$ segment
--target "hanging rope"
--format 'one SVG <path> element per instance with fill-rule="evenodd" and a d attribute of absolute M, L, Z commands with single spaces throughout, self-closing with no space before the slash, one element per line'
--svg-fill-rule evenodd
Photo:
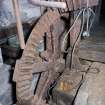
<path fill-rule="evenodd" d="M 89 25 L 90 15 L 91 12 L 93 16 L 95 16 L 95 14 L 93 10 L 92 9 L 88 7 L 88 8 L 81 9 L 76 18 L 74 22 L 66 34 L 65 34 L 62 42 L 61 51 L 67 53 L 67 50 L 66 52 L 64 45 L 65 47 L 65 43 L 68 36 L 71 31 L 74 27 L 77 21 L 81 16 L 82 15 L 84 22 L 85 24 L 85 12 L 89 11 L 89 12 L 88 16 L 89 18 L 88 18 L 86 24 L 87 22 L 87 26 L 86 30 L 89 34 L 90 32 L 90 30 L 92 26 L 94 19 L 94 18 L 91 20 L 90 25 Z M 82 25 L 84 28 L 83 24 Z M 83 16 L 83 14 L 84 14 L 84 15 Z M 82 23 L 83 23 L 83 22 L 82 21 Z M 82 31 L 83 33 L 83 30 Z M 80 35 L 79 34 L 79 36 L 80 36 Z"/>

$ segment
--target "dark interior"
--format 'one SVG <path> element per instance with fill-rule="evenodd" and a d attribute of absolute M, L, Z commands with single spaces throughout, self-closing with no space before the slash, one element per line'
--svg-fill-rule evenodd
<path fill-rule="evenodd" d="M 101 19 L 105 21 L 105 0 L 102 0 L 101 11 Z"/>

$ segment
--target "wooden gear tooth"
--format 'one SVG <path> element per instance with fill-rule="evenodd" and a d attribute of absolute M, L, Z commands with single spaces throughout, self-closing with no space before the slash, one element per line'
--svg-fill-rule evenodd
<path fill-rule="evenodd" d="M 24 57 L 29 58 L 34 58 L 35 56 L 35 54 L 33 53 L 29 53 L 29 54 L 24 56 Z"/>
<path fill-rule="evenodd" d="M 23 64 L 25 65 L 21 65 L 21 69 L 31 69 L 33 64 L 31 63 L 27 63 L 26 61 L 26 64 L 24 60 Z"/>
<path fill-rule="evenodd" d="M 30 58 L 23 58 L 25 62 L 23 63 L 29 64 L 33 64 L 33 60 Z M 30 61 L 30 62 L 29 63 L 29 61 Z"/>
<path fill-rule="evenodd" d="M 33 95 L 28 95 L 25 99 L 25 100 L 29 100 L 30 102 L 29 103 L 32 103 L 32 101 L 34 97 Z M 33 104 L 29 104 L 31 105 Z"/>
<path fill-rule="evenodd" d="M 30 74 L 30 70 L 29 72 L 21 71 L 20 72 L 22 73 L 18 74 L 21 76 L 28 75 Z"/>
<path fill-rule="evenodd" d="M 25 68 L 25 67 L 19 71 L 21 72 L 19 73 L 23 73 L 21 74 L 25 73 L 25 72 L 30 74 L 32 71 L 30 71 L 32 67 L 29 69 L 30 68 Z"/>
<path fill-rule="evenodd" d="M 31 80 L 32 80 L 32 75 L 28 75 L 22 76 L 18 75 L 21 77 L 18 79 L 18 82 L 22 81 Z"/>
<path fill-rule="evenodd" d="M 22 94 L 18 96 L 20 97 L 27 97 L 29 96 L 29 97 L 34 95 L 31 94 L 32 92 L 30 88 L 28 89 L 24 89 L 23 91 L 19 91 L 17 92 L 18 94 L 20 93 Z M 26 98 L 24 98 L 24 99 L 25 99 Z"/>
<path fill-rule="evenodd" d="M 18 88 L 17 92 L 19 95 L 21 92 L 21 95 L 30 90 L 30 86 L 31 85 L 27 86 L 27 89 L 24 85 L 24 88 L 19 88 L 18 86 L 19 90 Z"/>
<path fill-rule="evenodd" d="M 30 84 L 31 81 L 29 80 L 27 81 L 22 81 L 18 83 L 17 88 L 19 84 L 20 87 L 23 87 L 27 85 L 31 85 Z M 24 83 L 23 84 L 23 82 L 24 82 Z"/>
<path fill-rule="evenodd" d="M 32 67 L 22 67 L 20 72 L 28 72 L 30 73 L 31 71 Z M 30 72 L 29 72 L 29 71 L 30 71 Z"/>
<path fill-rule="evenodd" d="M 26 68 L 28 67 L 23 67 L 20 72 L 24 72 L 22 73 L 27 72 L 31 73 L 32 72 L 31 68 L 32 70 L 32 67 Z"/>

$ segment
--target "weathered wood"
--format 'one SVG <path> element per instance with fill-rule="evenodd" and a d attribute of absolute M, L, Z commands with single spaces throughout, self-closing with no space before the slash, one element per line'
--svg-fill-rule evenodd
<path fill-rule="evenodd" d="M 65 11 L 69 10 L 70 11 L 77 10 L 87 6 L 87 0 L 57 0 L 59 1 L 63 1 L 67 3 L 67 9 L 65 9 Z M 89 4 L 88 6 L 90 7 L 98 5 L 99 0 L 88 0 Z"/>
<path fill-rule="evenodd" d="M 35 0 L 30 0 L 31 3 L 36 6 L 42 6 L 56 8 L 60 8 L 65 9 L 66 7 L 66 3 L 65 2 L 61 2 L 51 1 L 43 1 L 45 0 L 41 1 Z"/>
<path fill-rule="evenodd" d="M 105 52 L 94 51 L 90 51 L 87 49 L 81 49 L 79 52 L 79 56 L 80 58 L 92 61 L 96 61 L 94 62 L 98 61 L 96 62 L 101 62 L 105 63 Z"/>
<path fill-rule="evenodd" d="M 92 61 L 102 62 L 105 63 L 105 46 L 104 48 L 105 44 L 104 41 L 103 43 L 104 37 L 100 38 L 100 39 L 97 37 L 93 38 L 90 40 L 89 38 L 90 41 L 87 40 L 86 42 L 86 40 L 82 42 L 81 43 L 79 52 L 79 56 L 80 58 Z"/>
<path fill-rule="evenodd" d="M 25 47 L 25 43 L 23 29 L 21 20 L 20 11 L 18 0 L 13 0 L 14 12 L 16 16 L 16 20 L 17 28 L 19 39 L 21 49 L 24 49 Z"/>
<path fill-rule="evenodd" d="M 82 80 L 82 73 L 78 72 L 70 71 L 66 71 L 62 76 L 60 80 L 58 82 L 56 86 L 53 90 L 52 94 L 53 98 L 52 96 L 52 100 L 54 104 L 55 105 L 72 105 L 74 99 L 80 85 Z"/>
<path fill-rule="evenodd" d="M 83 83 L 80 88 L 75 101 L 75 105 L 78 105 L 79 102 L 79 105 L 96 105 L 97 103 L 101 103 L 101 105 L 104 105 L 105 101 L 104 99 L 105 97 L 105 91 L 104 93 L 105 89 L 105 64 L 100 63 L 96 62 L 94 63 L 93 63 L 88 72 L 86 75 L 85 79 Z"/>

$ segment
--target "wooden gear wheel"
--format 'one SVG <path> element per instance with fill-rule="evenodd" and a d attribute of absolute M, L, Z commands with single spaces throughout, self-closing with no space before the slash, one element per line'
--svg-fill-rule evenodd
<path fill-rule="evenodd" d="M 42 97 L 38 97 L 42 95 L 43 96 L 43 92 L 41 93 L 42 89 L 43 91 L 42 87 L 45 85 L 46 81 L 46 76 L 47 76 L 49 72 L 45 72 L 41 74 L 42 78 L 39 79 L 39 82 L 39 86 L 38 84 L 35 94 L 31 87 L 32 83 L 33 75 L 35 73 L 39 73 L 43 71 L 40 71 L 41 66 L 40 64 L 44 65 L 44 63 L 46 64 L 40 56 L 40 52 L 43 52 L 40 50 L 43 50 L 42 44 L 43 40 L 43 35 L 44 37 L 45 33 L 52 34 L 51 32 L 51 28 L 53 25 L 54 24 L 60 23 L 59 26 L 60 24 L 60 29 L 58 29 L 60 33 L 59 34 L 60 36 L 64 31 L 64 25 L 62 28 L 61 24 L 64 24 L 64 22 L 61 22 L 60 15 L 58 11 L 54 10 L 55 11 L 49 10 L 39 19 L 39 21 L 38 22 L 33 29 L 28 40 L 26 44 L 26 46 L 23 52 L 23 54 L 20 60 L 19 59 L 16 63 L 14 75 L 14 81 L 16 82 L 16 86 L 17 102 L 18 100 L 17 104 L 22 105 L 46 105 L 44 101 L 42 100 L 40 100 Z M 50 52 L 49 56 L 52 55 L 51 43 L 50 45 L 49 43 L 48 50 Z M 56 51 L 54 51 L 58 54 L 54 54 L 55 58 L 58 59 L 60 53 Z M 53 32 L 56 36 L 58 33 L 58 31 L 55 31 Z M 40 101 L 42 103 L 39 103 L 37 102 L 39 99 Z M 56 40 L 56 39 L 57 38 L 53 39 Z M 40 81 L 44 81 L 42 82 L 40 82 Z M 50 64 L 49 62 L 48 65 Z M 46 67 L 48 66 L 43 66 Z M 56 30 L 56 26 L 55 29 Z M 57 49 L 56 47 L 55 49 Z"/>

